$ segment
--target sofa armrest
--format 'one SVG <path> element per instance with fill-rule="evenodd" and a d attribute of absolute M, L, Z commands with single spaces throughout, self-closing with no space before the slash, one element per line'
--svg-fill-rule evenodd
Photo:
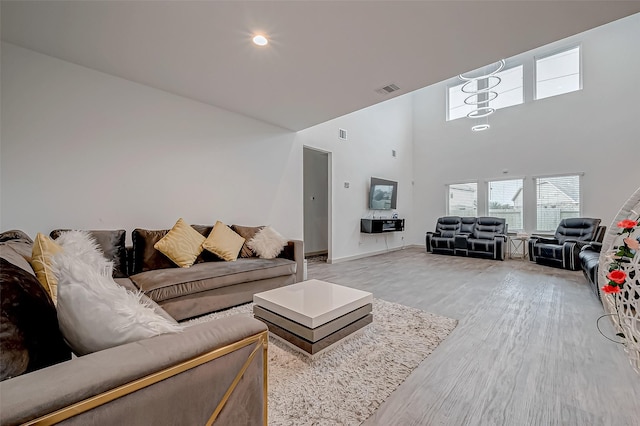
<path fill-rule="evenodd" d="M 296 268 L 296 282 L 302 282 L 304 279 L 304 246 L 303 241 L 299 240 L 289 240 L 285 248 L 279 257 L 287 258 L 287 259 L 295 261 L 297 265 Z"/>
<path fill-rule="evenodd" d="M 251 384 L 249 389 L 241 389 L 244 396 L 253 402 L 260 401 L 260 413 L 253 413 L 253 422 L 257 416 L 261 424 L 266 408 L 266 362 L 267 328 L 262 322 L 243 315 L 237 315 L 188 327 L 181 333 L 161 335 L 97 352 L 4 381 L 0 385 L 0 421 L 2 425 L 19 423 L 49 415 L 58 415 L 56 421 L 75 415 L 80 416 L 76 420 L 83 424 L 83 416 L 92 423 L 121 423 L 117 420 L 131 418 L 131 404 L 135 404 L 137 412 L 144 413 L 146 424 L 204 424 L 221 403 L 226 401 L 225 394 L 238 373 L 238 365 L 243 366 L 249 353 L 253 354 L 251 371 L 260 377 L 244 380 L 242 387 Z M 243 408 L 234 406 L 232 410 L 227 410 L 223 415 L 236 415 L 235 410 Z M 257 409 L 247 406 L 246 410 Z"/>

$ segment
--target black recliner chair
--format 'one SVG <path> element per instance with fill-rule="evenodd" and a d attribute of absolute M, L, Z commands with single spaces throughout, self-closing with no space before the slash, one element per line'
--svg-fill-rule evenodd
<path fill-rule="evenodd" d="M 602 242 L 604 235 L 605 227 L 600 225 L 601 220 L 592 218 L 569 218 L 561 220 L 555 233 L 554 238 L 532 237 L 529 241 L 529 259 L 537 263 L 572 270 L 578 270 L 581 266 L 579 255 L 582 247 L 592 242 Z"/>
<path fill-rule="evenodd" d="M 504 218 L 488 217 L 478 217 L 472 233 L 466 238 L 468 255 L 474 257 L 480 257 L 498 260 L 505 260 L 507 245 L 507 234 L 508 226 Z"/>
<path fill-rule="evenodd" d="M 583 273 L 591 288 L 599 299 L 600 301 L 600 290 L 598 282 L 598 273 L 599 259 L 602 243 L 598 242 L 593 242 L 582 247 L 579 256 L 581 266 Z"/>
<path fill-rule="evenodd" d="M 435 232 L 427 232 L 426 237 L 426 246 L 427 252 L 431 252 L 441 254 L 447 254 L 451 255 L 455 254 L 455 236 L 460 233 L 462 222 L 460 217 L 456 216 L 438 217 Z"/>

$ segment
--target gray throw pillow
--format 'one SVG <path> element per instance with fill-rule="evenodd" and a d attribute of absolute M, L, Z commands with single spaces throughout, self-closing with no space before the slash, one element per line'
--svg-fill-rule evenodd
<path fill-rule="evenodd" d="M 89 232 L 99 245 L 106 259 L 113 262 L 113 278 L 123 278 L 128 277 L 127 270 L 127 256 L 125 244 L 126 230 L 89 230 Z M 50 233 L 50 237 L 55 240 L 64 232 L 70 230 L 66 229 L 56 229 Z"/>

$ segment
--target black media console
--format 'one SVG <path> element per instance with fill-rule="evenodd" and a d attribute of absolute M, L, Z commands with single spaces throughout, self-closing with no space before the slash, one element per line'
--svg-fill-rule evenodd
<path fill-rule="evenodd" d="M 404 230 L 404 219 L 371 219 L 361 218 L 361 233 L 374 233 L 395 232 Z"/>

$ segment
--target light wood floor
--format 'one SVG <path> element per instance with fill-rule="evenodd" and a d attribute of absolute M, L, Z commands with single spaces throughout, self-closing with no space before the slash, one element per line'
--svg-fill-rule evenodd
<path fill-rule="evenodd" d="M 543 266 L 521 260 L 496 261 L 429 254 L 418 248 L 409 248 L 401 251 L 335 264 L 313 264 L 308 266 L 308 278 L 320 279 L 369 291 L 376 297 L 457 319 L 459 325 L 450 335 L 381 406 L 365 425 L 593 425 L 640 426 L 640 376 L 632 370 L 622 348 L 601 336 L 596 329 L 596 320 L 604 311 L 580 271 L 567 271 Z M 611 333 L 613 329 L 605 318 L 603 329 Z"/>

